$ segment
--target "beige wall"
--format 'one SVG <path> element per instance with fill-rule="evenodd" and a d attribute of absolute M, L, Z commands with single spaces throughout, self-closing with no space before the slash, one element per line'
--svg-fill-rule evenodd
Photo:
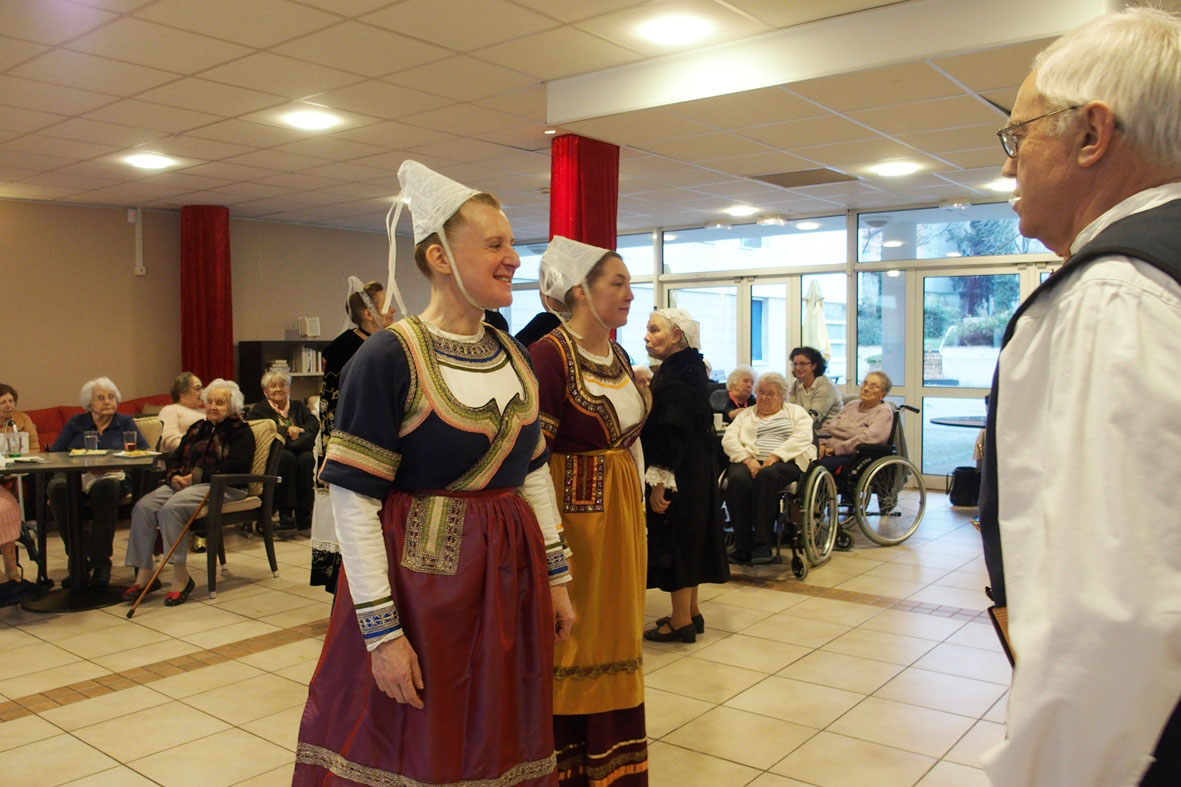
<path fill-rule="evenodd" d="M 23 410 L 76 402 L 81 383 L 101 374 L 113 378 L 126 399 L 166 392 L 180 365 L 179 316 L 179 213 L 143 211 L 145 276 L 134 276 L 135 232 L 123 209 L 0 201 L 0 380 L 17 388 Z M 235 340 L 279 340 L 295 328 L 298 315 L 320 316 L 324 338 L 332 339 L 341 328 L 346 277 L 350 274 L 386 281 L 386 237 L 381 234 L 255 221 L 230 220 Z M 410 238 L 399 238 L 399 278 L 408 308 L 413 312 L 423 309 L 430 291 L 413 266 Z"/>

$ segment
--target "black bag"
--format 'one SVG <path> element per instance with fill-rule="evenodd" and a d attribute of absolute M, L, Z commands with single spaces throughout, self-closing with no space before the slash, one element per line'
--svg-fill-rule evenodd
<path fill-rule="evenodd" d="M 974 507 L 978 505 L 980 482 L 981 477 L 980 470 L 971 466 L 961 466 L 955 468 L 953 472 L 947 475 L 946 490 L 953 506 Z"/>

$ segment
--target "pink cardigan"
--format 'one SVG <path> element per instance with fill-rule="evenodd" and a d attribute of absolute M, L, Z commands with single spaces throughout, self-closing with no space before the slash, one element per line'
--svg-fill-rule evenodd
<path fill-rule="evenodd" d="M 832 448 L 834 455 L 851 455 L 857 445 L 864 444 L 879 445 L 886 443 L 890 436 L 893 423 L 893 407 L 884 401 L 868 411 L 861 411 L 861 399 L 853 399 L 850 403 L 846 404 L 835 417 L 822 427 L 822 431 L 832 436 L 820 439 L 821 445 Z"/>

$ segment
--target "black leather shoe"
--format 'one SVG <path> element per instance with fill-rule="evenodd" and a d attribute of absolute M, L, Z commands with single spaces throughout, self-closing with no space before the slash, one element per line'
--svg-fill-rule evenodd
<path fill-rule="evenodd" d="M 127 589 L 121 596 L 121 600 L 125 602 L 133 602 L 136 600 L 143 589 L 137 582 Z M 150 583 L 147 593 L 150 593 L 160 589 L 163 585 L 158 578 Z"/>
<path fill-rule="evenodd" d="M 733 550 L 727 556 L 730 563 L 737 565 L 749 565 L 751 562 L 751 554 L 749 551 L 741 550 Z"/>
<path fill-rule="evenodd" d="M 98 589 L 105 589 L 109 587 L 111 575 L 111 565 L 97 565 L 94 569 L 89 582 L 90 587 Z"/>
<path fill-rule="evenodd" d="M 697 634 L 704 634 L 704 618 L 702 614 L 690 617 Z M 671 616 L 667 616 L 656 619 L 654 623 L 658 630 L 662 626 L 668 625 L 671 620 Z"/>
<path fill-rule="evenodd" d="M 696 639 L 696 633 L 694 623 L 688 625 L 677 629 L 671 629 L 666 633 L 662 633 L 659 627 L 645 631 L 643 635 L 644 639 L 656 642 L 672 642 L 695 643 Z"/>
<path fill-rule="evenodd" d="M 184 590 L 177 593 L 169 592 L 164 599 L 164 605 L 169 607 L 178 606 L 186 601 L 190 594 L 195 589 L 195 583 L 191 576 Z"/>

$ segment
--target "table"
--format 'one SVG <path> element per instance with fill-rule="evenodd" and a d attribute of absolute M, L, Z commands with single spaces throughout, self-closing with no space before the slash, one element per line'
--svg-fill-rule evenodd
<path fill-rule="evenodd" d="M 982 429 L 986 427 L 986 419 L 982 416 L 966 416 L 962 417 L 932 418 L 929 423 L 936 425 Z"/>
<path fill-rule="evenodd" d="M 77 545 L 68 557 L 72 589 L 56 588 L 43 598 L 21 603 L 24 609 L 36 612 L 63 612 L 88 610 L 119 603 L 125 587 L 113 586 L 104 589 L 90 588 L 86 582 L 86 550 L 80 547 L 82 540 L 82 526 L 80 506 L 82 496 L 81 477 L 84 472 L 127 470 L 151 467 L 157 456 L 129 457 L 112 454 L 79 456 L 72 457 L 63 452 L 38 454 L 44 461 L 36 462 L 10 462 L 0 469 L 0 475 L 34 475 L 36 483 L 36 503 L 39 557 L 38 580 L 45 576 L 46 545 L 45 508 L 45 487 L 50 476 L 55 473 L 64 473 L 66 477 L 69 504 L 65 526 L 70 533 L 70 543 Z"/>

